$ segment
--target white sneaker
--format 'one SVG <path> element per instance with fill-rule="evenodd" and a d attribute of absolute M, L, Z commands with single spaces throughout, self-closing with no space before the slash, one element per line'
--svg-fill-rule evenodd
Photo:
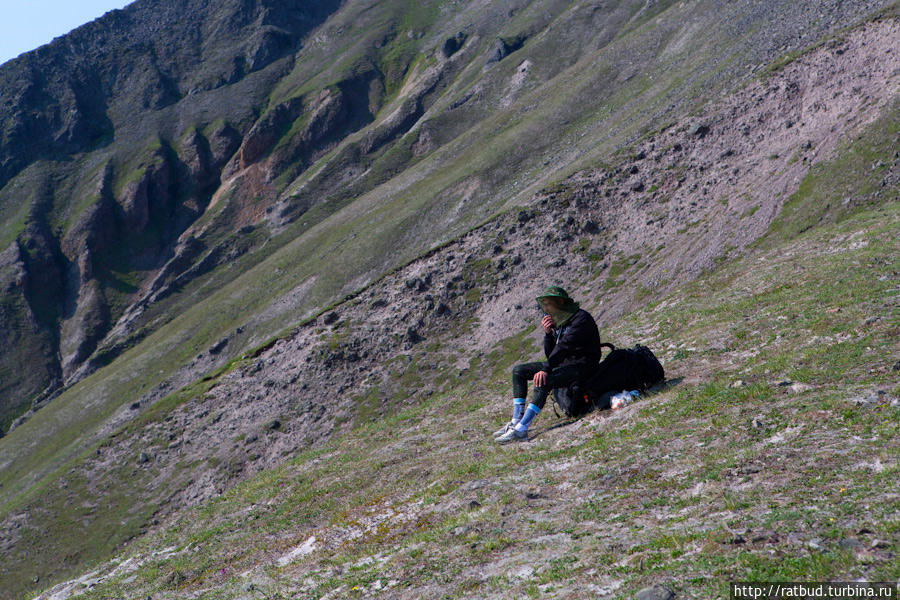
<path fill-rule="evenodd" d="M 492 434 L 494 438 L 501 436 L 511 429 L 515 427 L 514 423 L 509 422 L 499 429 Z"/>
<path fill-rule="evenodd" d="M 527 430 L 524 432 L 520 432 L 516 429 L 511 427 L 502 435 L 494 439 L 496 443 L 503 444 L 527 440 Z"/>

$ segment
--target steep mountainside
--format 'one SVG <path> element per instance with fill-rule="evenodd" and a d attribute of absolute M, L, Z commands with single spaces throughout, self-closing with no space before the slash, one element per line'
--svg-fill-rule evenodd
<path fill-rule="evenodd" d="M 275 279 L 261 273 L 242 285 L 240 300 L 215 309 L 227 317 L 167 341 L 179 359 L 141 382 L 147 388 L 163 383 L 196 351 L 231 339 L 218 364 L 387 271 L 468 229 L 504 206 L 527 201 L 536 189 L 578 168 L 602 161 L 621 143 L 671 122 L 714 89 L 731 86 L 780 54 L 803 47 L 874 9 L 877 3 L 732 3 L 714 10 L 705 4 L 525 2 L 494 4 L 409 3 L 398 1 L 369 3 L 235 2 L 192 4 L 138 1 L 4 66 L 0 190 L 4 339 L 0 368 L 3 429 L 25 410 L 38 406 L 142 341 L 191 306 L 212 301 L 215 292 L 279 251 L 284 258 Z"/>
<path fill-rule="evenodd" d="M 179 235 L 203 213 L 226 165 L 251 127 L 273 86 L 289 67 L 303 37 L 338 7 L 337 2 L 152 2 L 133 3 L 0 67 L 3 101 L 0 110 L 0 203 L 4 313 L 4 349 L 0 363 L 0 414 L 6 430 L 10 418 L 30 401 L 45 401 L 92 355 L 143 282 L 165 264 Z M 27 377 L 15 377 L 28 364 Z"/>
<path fill-rule="evenodd" d="M 899 33 L 896 3 L 622 2 L 407 3 L 159 2 L 141 0 L 1 67 L 0 252 L 0 417 L 7 434 L 0 442 L 0 529 L 3 539 L 0 587 L 16 598 L 115 555 L 124 541 L 149 531 L 162 536 L 183 510 L 212 502 L 243 481 L 259 481 L 299 452 L 349 440 L 400 411 L 454 402 L 485 413 L 492 401 L 466 395 L 507 379 L 508 362 L 531 356 L 534 315 L 529 299 L 550 280 L 567 283 L 607 327 L 647 303 L 684 290 L 685 282 L 852 213 L 898 201 Z M 163 584 L 175 596 L 212 585 L 206 566 Z M 270 558 L 251 552 L 239 559 L 254 569 Z M 696 360 L 690 386 L 711 374 Z M 415 431 L 404 430 L 410 448 L 419 443 Z M 669 361 L 687 357 L 670 348 Z"/>

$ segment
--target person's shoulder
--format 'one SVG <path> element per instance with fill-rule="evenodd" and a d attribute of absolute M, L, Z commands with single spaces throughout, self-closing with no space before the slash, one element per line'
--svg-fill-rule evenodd
<path fill-rule="evenodd" d="M 580 307 L 573 317 L 573 320 L 595 322 L 593 316 L 586 310 Z"/>
<path fill-rule="evenodd" d="M 572 320 L 577 320 L 583 322 L 592 323 L 596 326 L 597 322 L 594 320 L 594 316 L 590 313 L 582 308 L 579 308 Z"/>

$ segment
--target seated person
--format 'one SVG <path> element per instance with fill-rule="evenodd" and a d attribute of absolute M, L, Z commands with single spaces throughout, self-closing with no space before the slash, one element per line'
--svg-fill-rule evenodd
<path fill-rule="evenodd" d="M 552 388 L 565 387 L 588 378 L 596 369 L 601 356 L 601 344 L 595 319 L 572 299 L 562 287 L 550 286 L 536 299 L 544 313 L 541 324 L 545 332 L 544 349 L 548 361 L 521 364 L 514 367 L 512 372 L 513 400 L 513 419 L 495 433 L 495 441 L 502 444 L 526 440 L 528 427 L 543 407 Z M 531 402 L 526 406 L 527 383 L 531 379 L 533 386 Z"/>

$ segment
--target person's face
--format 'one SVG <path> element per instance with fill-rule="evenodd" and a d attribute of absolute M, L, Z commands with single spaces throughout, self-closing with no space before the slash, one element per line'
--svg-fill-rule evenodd
<path fill-rule="evenodd" d="M 540 303 L 541 307 L 544 312 L 549 314 L 557 311 L 561 308 L 562 304 L 560 300 L 556 298 L 541 298 Z"/>

